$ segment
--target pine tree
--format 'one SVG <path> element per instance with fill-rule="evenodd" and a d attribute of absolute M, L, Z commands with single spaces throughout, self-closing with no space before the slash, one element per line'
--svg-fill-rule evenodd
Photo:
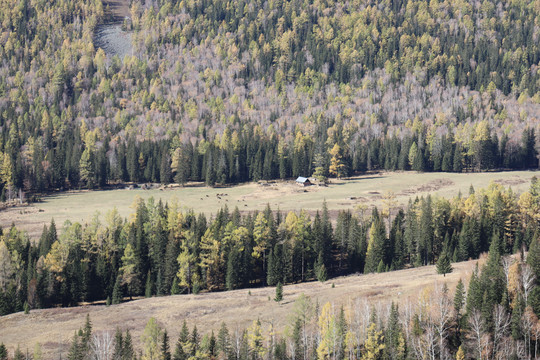
<path fill-rule="evenodd" d="M 382 353 L 385 349 L 385 345 L 383 341 L 384 337 L 381 331 L 377 331 L 375 323 L 371 323 L 368 330 L 367 338 L 364 345 L 364 350 L 362 356 L 362 360 L 374 360 L 382 358 Z"/>
<path fill-rule="evenodd" d="M 8 360 L 8 354 L 6 346 L 2 343 L 0 345 L 0 360 Z"/>
<path fill-rule="evenodd" d="M 17 346 L 17 347 L 14 354 L 13 360 L 25 360 L 25 357 L 19 346 Z"/>
<path fill-rule="evenodd" d="M 169 184 L 171 180 L 172 175 L 171 172 L 171 160 L 169 155 L 165 150 L 161 157 L 160 170 L 160 182 L 163 184 Z"/>
<path fill-rule="evenodd" d="M 343 160 L 343 156 L 342 151 L 340 146 L 336 143 L 333 147 L 329 152 L 332 157 L 331 162 L 329 169 L 329 173 L 337 178 L 341 178 L 347 175 L 347 166 Z"/>
<path fill-rule="evenodd" d="M 33 354 L 33 360 L 43 360 L 42 349 L 41 345 L 39 342 L 35 344 Z M 0 358 L 1 360 L 1 355 Z"/>
<path fill-rule="evenodd" d="M 217 346 L 218 353 L 221 354 L 221 358 L 226 358 L 229 353 L 230 344 L 229 341 L 229 332 L 225 323 L 226 322 L 222 322 L 220 329 L 218 333 Z"/>
<path fill-rule="evenodd" d="M 279 282 L 284 280 L 285 267 L 284 260 L 285 257 L 283 253 L 283 249 L 284 245 L 280 244 L 276 244 L 273 250 L 271 250 L 268 258 L 267 273 L 267 285 L 272 286 L 276 285 Z"/>
<path fill-rule="evenodd" d="M 95 162 L 95 157 L 94 153 L 91 148 L 86 148 L 83 152 L 81 157 L 79 166 L 80 168 L 80 177 L 83 182 L 84 180 L 85 186 L 89 189 L 93 189 L 96 185 Z"/>
<path fill-rule="evenodd" d="M 490 246 L 486 263 L 482 269 L 481 278 L 480 276 L 482 286 L 486 292 L 486 300 L 484 306 L 486 309 L 486 315 L 491 318 L 493 306 L 501 302 L 503 293 L 504 293 L 506 279 L 502 269 L 500 251 L 501 247 L 499 237 L 497 236 L 492 239 Z"/>
<path fill-rule="evenodd" d="M 417 150 L 416 156 L 414 157 L 414 161 L 412 165 L 412 170 L 419 171 L 417 172 L 422 172 L 426 170 L 424 155 L 424 153 L 421 147 L 418 147 Z"/>
<path fill-rule="evenodd" d="M 379 262 L 379 263 L 377 267 L 377 273 L 381 273 L 385 272 L 386 269 L 384 263 L 382 259 Z"/>
<path fill-rule="evenodd" d="M 460 145 L 456 145 L 453 158 L 453 171 L 456 172 L 462 172 L 463 168 L 463 157 L 461 147 Z"/>
<path fill-rule="evenodd" d="M 467 302 L 466 306 L 468 315 L 474 310 L 480 310 L 482 307 L 484 290 L 482 285 L 478 276 L 478 264 L 477 264 L 471 276 L 469 283 L 469 287 L 467 297 Z"/>
<path fill-rule="evenodd" d="M 183 186 L 188 181 L 192 165 L 188 160 L 184 149 L 182 147 L 179 151 L 179 157 L 177 161 L 177 165 L 175 179 L 174 177 L 175 182 Z M 198 164 L 198 160 L 197 161 Z"/>
<path fill-rule="evenodd" d="M 276 288 L 275 292 L 275 296 L 274 301 L 278 302 L 278 303 L 282 301 L 283 299 L 283 286 L 281 282 L 278 282 Z"/>
<path fill-rule="evenodd" d="M 460 279 L 456 287 L 456 290 L 454 298 L 454 308 L 457 318 L 459 319 L 461 312 L 462 309 L 465 302 L 465 287 L 463 283 L 462 279 Z"/>
<path fill-rule="evenodd" d="M 145 326 L 143 334 L 141 338 L 143 345 L 144 357 L 147 359 L 157 359 L 161 355 L 159 343 L 162 338 L 162 330 L 154 317 L 151 317 Z"/>
<path fill-rule="evenodd" d="M 129 330 L 126 330 L 126 334 L 124 338 L 123 349 L 122 360 L 135 360 L 136 358 L 135 352 L 132 343 L 132 339 Z"/>
<path fill-rule="evenodd" d="M 446 252 L 443 252 L 440 256 L 437 262 L 436 269 L 437 267 L 437 273 L 440 274 L 446 275 L 446 273 L 451 273 L 453 269 L 448 256 Z"/>
<path fill-rule="evenodd" d="M 386 233 L 385 226 L 376 212 L 374 212 L 375 216 L 373 217 L 373 221 L 369 231 L 369 238 L 368 247 L 366 255 L 366 261 L 364 271 L 366 273 L 372 273 L 377 271 L 379 263 L 384 260 L 385 254 L 385 245 Z"/>
<path fill-rule="evenodd" d="M 191 351 L 191 346 L 189 338 L 189 330 L 186 321 L 184 320 L 175 348 L 175 351 L 173 355 L 173 360 L 183 360 L 188 359 Z"/>
<path fill-rule="evenodd" d="M 81 343 L 81 347 L 83 355 L 83 356 L 88 352 L 90 344 L 90 341 L 92 333 L 92 325 L 89 314 L 87 314 L 85 322 L 85 324 L 82 330 Z"/>
<path fill-rule="evenodd" d="M 417 251 L 418 255 L 417 261 L 424 265 L 430 264 L 432 262 L 433 254 L 433 240 L 434 236 L 433 221 L 433 213 L 431 203 L 431 197 L 429 194 L 426 199 L 421 198 L 421 214 L 419 223 L 420 227 L 419 231 L 420 231 L 418 243 L 418 247 Z"/>
<path fill-rule="evenodd" d="M 70 348 L 68 354 L 68 360 L 82 360 L 84 355 L 82 352 L 81 345 L 79 342 L 79 334 L 75 333 L 72 340 Z"/>
<path fill-rule="evenodd" d="M 319 281 L 324 283 L 327 279 L 327 272 L 326 268 L 324 264 L 322 253 L 319 253 L 318 259 L 317 260 L 314 266 L 317 279 Z"/>
<path fill-rule="evenodd" d="M 169 338 L 166 330 L 164 330 L 162 339 L 161 350 L 161 360 L 171 360 L 171 356 L 169 344 Z"/>
<path fill-rule="evenodd" d="M 145 287 L 145 297 L 148 298 L 152 297 L 153 293 L 153 285 L 152 276 L 150 272 L 150 270 L 147 275 L 147 279 Z"/>
<path fill-rule="evenodd" d="M 122 332 L 119 327 L 117 328 L 115 333 L 114 344 L 113 356 L 113 360 L 122 360 L 123 356 L 124 340 Z"/>
<path fill-rule="evenodd" d="M 121 277 L 119 274 L 116 279 L 113 289 L 112 296 L 112 304 L 118 304 L 122 302 L 123 298 L 121 282 Z"/>
<path fill-rule="evenodd" d="M 229 253 L 227 262 L 226 285 L 227 290 L 232 290 L 238 288 L 240 284 L 240 279 L 239 268 L 241 260 L 240 254 L 237 248 L 235 246 Z"/>
<path fill-rule="evenodd" d="M 540 279 L 540 238 L 539 236 L 535 236 L 531 242 L 529 249 L 529 251 L 527 257 L 527 262 L 528 264 L 532 269 L 536 277 L 536 279 Z"/>
<path fill-rule="evenodd" d="M 190 341 L 192 345 L 192 347 L 191 356 L 195 356 L 199 348 L 200 342 L 200 336 L 196 325 L 194 325 L 191 336 Z"/>
<path fill-rule="evenodd" d="M 184 350 L 182 342 L 179 341 L 181 340 L 178 340 L 175 347 L 175 351 L 172 358 L 174 359 L 172 360 L 186 360 L 188 357 Z"/>
<path fill-rule="evenodd" d="M 130 298 L 135 294 L 138 293 L 140 283 L 139 272 L 139 260 L 131 244 L 129 242 L 124 250 L 124 254 L 121 259 L 122 261 L 122 266 L 120 269 L 122 276 L 122 283 L 127 285 Z"/>
<path fill-rule="evenodd" d="M 180 293 L 180 289 L 178 283 L 178 281 L 175 277 L 173 280 L 173 283 L 170 291 L 171 295 L 176 295 Z"/>
<path fill-rule="evenodd" d="M 405 358 L 406 350 L 405 341 L 402 326 L 399 319 L 399 313 L 398 306 L 392 302 L 390 310 L 390 314 L 387 323 L 384 340 L 385 344 L 384 353 L 384 357 L 390 359 L 395 359 L 399 360 Z"/>

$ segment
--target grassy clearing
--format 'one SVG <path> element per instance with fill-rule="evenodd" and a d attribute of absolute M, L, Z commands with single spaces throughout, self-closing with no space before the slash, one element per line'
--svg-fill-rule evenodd
<path fill-rule="evenodd" d="M 90 314 L 93 323 L 94 331 L 114 331 L 117 327 L 131 330 L 135 346 L 140 347 L 140 339 L 146 323 L 150 317 L 155 317 L 161 326 L 167 329 L 174 344 L 185 318 L 190 328 L 195 324 L 204 334 L 213 329 L 217 333 L 222 321 L 226 322 L 231 332 L 248 327 L 255 319 L 259 318 L 266 332 L 271 321 L 278 331 L 282 331 L 288 322 L 287 316 L 291 313 L 294 301 L 303 293 L 321 304 L 331 301 L 338 306 L 342 304 L 352 306 L 357 302 L 361 303 L 365 300 L 374 303 L 387 304 L 392 300 L 402 303 L 408 300 L 415 301 L 422 289 L 444 281 L 452 292 L 460 278 L 467 282 L 477 261 L 470 261 L 453 264 L 454 271 L 445 277 L 436 274 L 435 265 L 380 274 L 354 275 L 333 279 L 325 283 L 313 282 L 284 286 L 284 299 L 281 304 L 274 302 L 275 288 L 246 289 L 219 293 L 205 293 L 197 295 L 180 295 L 138 300 L 108 307 L 102 305 L 36 310 L 32 310 L 30 314 L 18 313 L 0 317 L 0 338 L 12 352 L 19 344 L 24 353 L 27 348 L 31 352 L 37 342 L 43 345 L 44 359 L 66 357 L 69 344 L 74 332 L 84 324 L 86 313 Z"/>
<path fill-rule="evenodd" d="M 540 175 L 538 171 L 522 171 L 518 172 L 496 172 L 455 174 L 447 173 L 418 173 L 412 172 L 371 174 L 344 180 L 335 180 L 327 187 L 314 186 L 306 188 L 299 187 L 292 181 L 275 183 L 264 186 L 253 183 L 221 188 L 211 188 L 203 186 L 176 187 L 168 189 L 144 190 L 140 189 L 130 190 L 125 189 L 100 191 L 69 191 L 45 197 L 43 202 L 26 207 L 12 208 L 0 212 L 0 226 L 10 226 L 12 222 L 29 232 L 32 237 L 39 237 L 44 224 L 48 224 L 54 218 L 59 228 L 67 220 L 85 222 L 97 212 L 103 215 L 115 206 L 122 216 L 126 217 L 133 212 L 132 205 L 137 196 L 146 199 L 151 197 L 167 202 L 177 201 L 183 206 L 211 215 L 225 205 L 232 209 L 237 205 L 241 211 L 263 210 L 267 203 L 273 208 L 284 211 L 305 209 L 312 212 L 320 208 L 325 199 L 330 210 L 353 209 L 358 203 L 370 206 L 380 204 L 383 194 L 390 190 L 394 192 L 399 203 L 406 204 L 411 197 L 435 194 L 445 197 L 455 197 L 459 192 L 467 194 L 471 184 L 477 189 L 486 187 L 493 181 L 509 186 L 518 193 L 528 189 L 531 177 Z"/>

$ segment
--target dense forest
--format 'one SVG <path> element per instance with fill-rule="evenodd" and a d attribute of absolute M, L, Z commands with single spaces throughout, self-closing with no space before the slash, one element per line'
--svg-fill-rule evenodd
<path fill-rule="evenodd" d="M 313 359 L 352 360 L 459 359 L 536 359 L 540 350 L 540 324 L 537 311 L 532 308 L 538 303 L 539 286 L 534 281 L 540 277 L 540 243 L 536 237 L 525 262 L 522 257 L 502 256 L 500 243 L 496 240 L 491 243 L 487 259 L 481 270 L 476 265 L 467 286 L 460 280 L 455 289 L 450 290 L 444 283 L 425 288 L 421 293 L 400 303 L 380 302 L 370 304 L 366 299 L 358 299 L 346 306 L 338 306 L 330 302 L 321 304 L 302 294 L 296 298 L 284 330 L 275 329 L 274 322 L 255 319 L 247 330 L 232 327 L 223 322 L 220 328 L 203 335 L 197 328 L 197 318 L 191 319 L 192 331 L 185 320 L 176 324 L 173 335 L 154 318 L 149 318 L 139 342 L 131 336 L 133 328 L 101 329 L 94 331 L 88 314 L 84 326 L 74 334 L 70 344 L 65 344 L 63 352 L 69 360 L 98 359 L 129 360 L 144 359 L 175 360 L 204 359 L 257 360 L 261 359 L 290 360 Z M 37 342 L 32 353 L 19 347 L 9 350 L 0 343 L 0 360 L 43 359 L 41 345 Z"/>
<path fill-rule="evenodd" d="M 123 59 L 109 56 L 92 44 L 97 26 L 107 20 L 106 10 L 100 0 L 55 1 L 27 0 L 0 0 L 0 184 L 2 199 L 9 200 L 24 194 L 69 188 L 95 188 L 118 182 L 169 182 L 204 181 L 210 185 L 253 180 L 316 175 L 319 179 L 375 169 L 434 171 L 477 171 L 502 168 L 537 168 L 539 151 L 540 63 L 539 35 L 540 7 L 538 1 L 440 1 L 356 0 L 352 1 L 246 0 L 133 1 L 124 28 L 132 32 L 133 53 Z"/>

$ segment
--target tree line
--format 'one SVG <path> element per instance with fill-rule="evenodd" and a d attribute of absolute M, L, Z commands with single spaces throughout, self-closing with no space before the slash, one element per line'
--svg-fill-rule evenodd
<path fill-rule="evenodd" d="M 510 146 L 507 134 L 500 138 L 489 130 L 486 123 L 480 123 L 475 131 L 474 137 L 468 145 L 460 144 L 451 133 L 438 139 L 427 139 L 429 132 L 419 121 L 410 126 L 416 129 L 414 135 L 401 137 L 394 136 L 366 139 L 347 145 L 347 141 L 350 137 L 341 123 L 333 123 L 331 127 L 335 132 L 329 136 L 327 129 L 329 121 L 318 120 L 314 137 L 298 131 L 295 138 L 288 143 L 281 140 L 272 132 L 264 134 L 256 127 L 246 126 L 242 132 L 226 128 L 223 133 L 212 141 L 190 142 L 184 143 L 166 140 L 138 142 L 133 136 L 126 142 L 113 143 L 109 135 L 101 143 L 96 133 L 79 127 L 66 131 L 63 139 L 57 142 L 49 134 L 46 140 L 51 150 L 46 153 L 37 144 L 31 150 L 32 163 L 24 161 L 25 154 L 18 151 L 20 143 L 15 134 L 8 143 L 10 148 L 0 157 L 1 197 L 3 201 L 14 199 L 19 195 L 16 190 L 21 189 L 35 193 L 68 188 L 102 188 L 112 184 L 132 182 L 175 183 L 183 185 L 190 181 L 202 181 L 211 186 L 261 180 L 284 179 L 300 176 L 313 176 L 323 183 L 330 177 L 342 177 L 373 170 L 403 170 L 457 172 L 499 169 L 538 169 L 538 156 L 535 131 L 530 128 L 524 129 L 518 146 Z"/>
<path fill-rule="evenodd" d="M 192 331 L 185 320 L 170 332 L 154 318 L 150 318 L 145 327 L 137 347 L 131 334 L 134 329 L 119 328 L 94 330 L 88 314 L 83 327 L 74 334 L 66 354 L 69 360 L 94 359 L 132 360 L 137 359 L 183 360 L 192 359 L 274 359 L 278 360 L 297 359 L 367 360 L 386 359 L 532 359 L 538 356 L 540 349 L 540 323 L 538 319 L 540 262 L 540 243 L 537 237 L 531 245 L 527 257 L 502 255 L 503 244 L 498 239 L 491 243 L 486 262 L 480 269 L 477 263 L 467 285 L 460 279 L 455 289 L 451 291 L 444 282 L 425 288 L 415 297 L 399 301 L 370 303 L 367 299 L 357 299 L 346 306 L 330 302 L 321 304 L 302 294 L 296 298 L 283 330 L 276 329 L 273 321 L 254 319 L 249 328 L 234 328 L 223 322 L 218 330 L 203 334 L 197 329 L 197 319 L 191 319 Z M 21 360 L 27 358 L 18 346 L 10 357 L 7 349 L 2 343 L 0 347 L 0 360 Z M 40 344 L 36 344 L 32 359 L 42 359 Z"/>

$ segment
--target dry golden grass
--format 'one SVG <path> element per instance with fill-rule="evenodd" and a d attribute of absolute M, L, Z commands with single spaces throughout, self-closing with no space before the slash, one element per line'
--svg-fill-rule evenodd
<path fill-rule="evenodd" d="M 236 206 L 242 211 L 263 210 L 268 203 L 273 209 L 285 211 L 306 209 L 310 214 L 321 208 L 323 200 L 334 215 L 337 210 L 351 209 L 360 204 L 370 206 L 380 204 L 385 191 L 394 191 L 398 204 L 406 204 L 411 197 L 435 194 L 447 198 L 455 196 L 460 192 L 467 195 L 471 184 L 477 189 L 486 187 L 493 181 L 512 187 L 515 193 L 521 193 L 529 188 L 531 177 L 540 175 L 539 171 L 464 173 L 457 174 L 443 173 L 385 172 L 360 176 L 344 180 L 335 180 L 327 187 L 314 186 L 306 188 L 299 187 L 292 181 L 284 182 L 280 181 L 264 186 L 252 183 L 230 187 L 212 188 L 203 186 L 173 187 L 165 189 L 142 190 L 68 191 L 45 197 L 42 202 L 30 206 L 10 208 L 0 211 L 0 226 L 7 227 L 13 222 L 19 227 L 26 230 L 32 238 L 39 238 L 44 224 L 49 224 L 53 217 L 60 232 L 65 220 L 76 221 L 83 223 L 89 221 L 96 212 L 100 212 L 102 220 L 106 212 L 116 207 L 122 217 L 126 217 L 133 212 L 132 204 L 137 196 L 146 199 L 153 197 L 156 201 L 160 199 L 165 202 L 177 201 L 180 205 L 208 215 L 213 214 L 226 205 L 232 210 Z"/>
<path fill-rule="evenodd" d="M 11 353 L 19 345 L 23 351 L 32 351 L 36 342 L 42 344 L 44 359 L 66 357 L 70 341 L 73 335 L 84 323 L 86 314 L 90 314 L 93 323 L 94 331 L 114 330 L 118 327 L 131 330 L 135 346 L 139 349 L 142 330 L 150 317 L 155 317 L 161 326 L 167 328 L 174 344 L 185 318 L 190 328 L 196 324 L 199 330 L 206 333 L 211 330 L 217 331 L 222 321 L 226 322 L 230 330 L 247 327 L 258 317 L 266 328 L 271 320 L 278 330 L 283 330 L 295 300 L 303 293 L 322 304 L 330 300 L 337 305 L 353 303 L 356 299 L 367 299 L 373 302 L 403 301 L 409 298 L 415 299 L 423 288 L 432 286 L 436 283 L 445 282 L 452 292 L 460 278 L 467 282 L 477 261 L 469 261 L 453 264 L 455 270 L 445 277 L 436 274 L 435 265 L 380 274 L 354 275 L 332 279 L 323 284 L 316 282 L 288 285 L 284 287 L 284 299 L 281 305 L 271 300 L 275 294 L 275 288 L 246 289 L 217 293 L 204 293 L 197 295 L 181 295 L 137 300 L 107 307 L 102 305 L 33 310 L 27 315 L 20 313 L 8 315 L 0 318 L 0 342 L 5 343 Z"/>

